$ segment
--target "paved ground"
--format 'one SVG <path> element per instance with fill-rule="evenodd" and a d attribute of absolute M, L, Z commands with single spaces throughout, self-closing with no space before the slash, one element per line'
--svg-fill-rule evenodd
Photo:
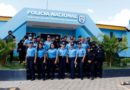
<path fill-rule="evenodd" d="M 124 86 L 120 85 L 121 82 L 126 81 L 130 81 L 130 77 L 118 77 L 116 78 L 105 78 L 99 79 L 99 78 L 94 80 L 84 79 L 85 80 L 75 79 L 74 80 L 68 79 L 60 80 L 56 79 L 52 80 L 48 80 L 44 81 L 40 80 L 30 81 L 31 80 L 26 81 L 28 80 L 22 81 L 0 81 L 0 88 L 4 88 L 17 87 L 21 89 L 19 90 L 130 90 L 130 86 L 128 85 L 129 86 Z M 13 88 L 12 90 L 14 90 Z"/>

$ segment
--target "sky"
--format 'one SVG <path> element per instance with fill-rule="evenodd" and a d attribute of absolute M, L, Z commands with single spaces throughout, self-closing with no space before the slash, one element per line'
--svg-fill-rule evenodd
<path fill-rule="evenodd" d="M 27 7 L 30 8 L 36 8 L 45 9 L 56 10 L 65 11 L 76 12 L 88 14 L 92 19 L 95 23 L 100 24 L 106 24 L 122 26 L 128 26 L 130 18 L 130 0 L 5 0 L 0 0 L 0 16 L 13 16 L 17 13 L 22 9 Z M 48 8 L 47 5 L 47 1 L 48 1 Z"/>

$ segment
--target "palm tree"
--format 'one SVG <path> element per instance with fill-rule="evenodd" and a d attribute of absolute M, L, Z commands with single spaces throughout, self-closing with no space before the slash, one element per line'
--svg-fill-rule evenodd
<path fill-rule="evenodd" d="M 116 54 L 117 54 L 122 51 L 126 50 L 128 48 L 127 37 L 123 36 L 121 41 L 117 40 L 119 39 L 115 37 L 117 36 L 114 35 L 111 37 L 107 35 L 101 35 L 103 40 L 101 41 L 97 40 L 94 36 L 93 40 L 97 42 L 98 44 L 102 45 L 105 52 L 105 58 L 107 62 L 107 64 L 111 67 L 115 58 L 116 58 Z"/>
<path fill-rule="evenodd" d="M 6 59 L 10 52 L 11 51 L 15 48 L 16 45 L 14 39 L 10 39 L 7 41 L 0 39 L 0 66 L 4 65 L 6 61 Z"/>

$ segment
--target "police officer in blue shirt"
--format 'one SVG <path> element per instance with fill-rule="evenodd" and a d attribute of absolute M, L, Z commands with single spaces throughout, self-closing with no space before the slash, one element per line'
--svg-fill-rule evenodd
<path fill-rule="evenodd" d="M 33 47 L 33 42 L 30 42 L 28 46 L 27 52 L 26 55 L 27 69 L 27 73 L 28 77 L 32 79 L 33 80 L 35 80 L 35 76 L 34 65 L 36 62 L 37 55 L 36 52 L 36 48 Z"/>
<path fill-rule="evenodd" d="M 66 46 L 67 49 L 70 49 L 71 47 L 72 42 L 74 44 L 74 48 L 77 48 L 77 46 L 74 42 L 72 38 L 71 37 L 69 42 Z"/>
<path fill-rule="evenodd" d="M 65 78 L 66 64 L 67 60 L 66 62 L 67 58 L 67 53 L 68 53 L 66 48 L 65 47 L 65 42 L 62 42 L 61 46 L 58 50 L 59 64 L 59 78 L 63 78 L 64 79 Z"/>
<path fill-rule="evenodd" d="M 51 39 L 50 35 L 47 36 L 47 41 L 44 42 L 45 48 L 47 51 L 49 49 L 52 42 Z"/>
<path fill-rule="evenodd" d="M 51 77 L 51 79 L 54 79 L 55 75 L 54 76 L 55 72 L 55 67 L 57 63 L 57 50 L 52 42 L 50 49 L 47 51 L 47 56 L 46 60 L 48 57 L 47 64 L 47 70 L 48 78 Z"/>
<path fill-rule="evenodd" d="M 70 78 L 73 79 L 74 79 L 75 75 L 75 63 L 74 63 L 76 60 L 76 54 L 77 52 L 75 48 L 74 47 L 74 43 L 71 43 L 71 48 L 69 48 L 68 52 L 68 56 L 70 67 Z"/>
<path fill-rule="evenodd" d="M 78 46 L 76 58 L 75 64 L 77 64 L 78 72 L 80 78 L 83 79 L 83 66 L 86 54 L 86 51 L 83 47 L 82 49 L 81 42 L 78 42 Z"/>
<path fill-rule="evenodd" d="M 37 61 L 36 62 L 38 75 L 38 79 L 41 79 L 41 77 L 44 81 L 45 79 L 45 65 L 46 61 L 45 63 L 45 57 L 46 51 L 43 47 L 43 44 L 41 43 L 38 44 L 37 53 Z"/>
<path fill-rule="evenodd" d="M 24 42 L 24 45 L 28 47 L 28 43 L 29 45 L 31 41 L 32 43 L 32 37 L 28 37 Z"/>
<path fill-rule="evenodd" d="M 85 43 L 84 37 L 83 39 L 82 37 L 80 43 L 81 41 L 81 47 L 85 49 L 87 52 L 88 47 L 89 49 L 89 45 L 86 41 Z"/>

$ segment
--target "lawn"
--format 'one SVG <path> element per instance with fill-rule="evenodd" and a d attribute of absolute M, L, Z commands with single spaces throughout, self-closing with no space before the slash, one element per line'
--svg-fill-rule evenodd
<path fill-rule="evenodd" d="M 0 70 L 8 70 L 13 69 L 11 70 L 18 69 L 25 69 L 25 64 L 21 63 L 23 64 L 20 64 L 19 61 L 15 61 L 13 62 L 11 63 L 13 64 L 8 63 L 3 66 L 0 67 Z"/>

